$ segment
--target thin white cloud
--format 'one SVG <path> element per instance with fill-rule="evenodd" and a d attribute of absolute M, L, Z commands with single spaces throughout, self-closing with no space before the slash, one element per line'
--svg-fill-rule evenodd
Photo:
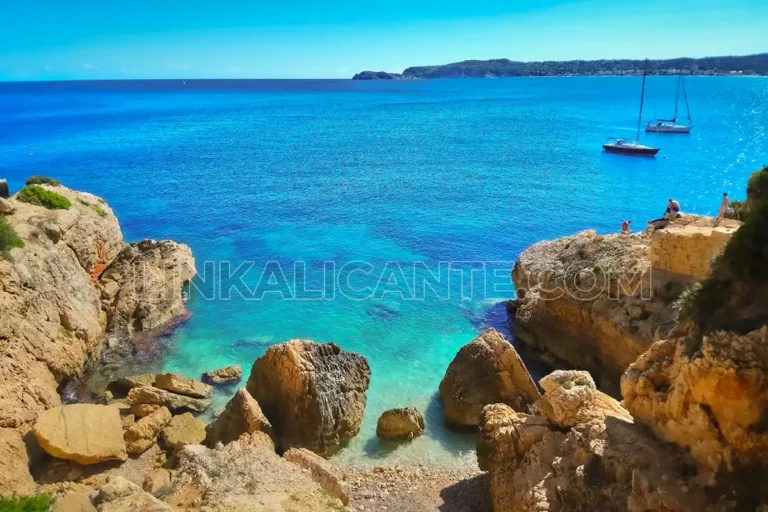
<path fill-rule="evenodd" d="M 83 63 L 83 68 L 87 70 L 93 70 L 97 69 L 96 66 L 93 65 L 89 63 L 85 63 L 84 65 Z"/>

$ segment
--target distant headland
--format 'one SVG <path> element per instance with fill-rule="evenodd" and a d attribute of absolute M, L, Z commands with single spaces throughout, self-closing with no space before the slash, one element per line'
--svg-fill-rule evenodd
<path fill-rule="evenodd" d="M 390 73 L 382 71 L 363 71 L 354 75 L 353 80 L 383 80 L 451 78 L 486 78 L 532 76 L 554 76 L 633 75 L 642 74 L 645 61 L 625 59 L 611 60 L 590 60 L 523 62 L 506 59 L 493 59 L 491 60 L 471 60 L 442 65 L 408 67 L 401 73 Z M 696 75 L 768 75 L 768 52 L 745 56 L 729 56 L 696 58 L 680 58 L 660 60 L 648 60 L 648 75 L 674 75 L 680 73 Z"/>

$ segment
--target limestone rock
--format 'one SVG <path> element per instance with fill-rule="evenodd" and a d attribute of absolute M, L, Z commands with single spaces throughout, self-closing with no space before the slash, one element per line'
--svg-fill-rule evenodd
<path fill-rule="evenodd" d="M 167 469 L 160 468 L 150 471 L 147 475 L 143 483 L 143 489 L 147 492 L 155 496 L 156 496 L 159 491 L 164 488 L 168 488 L 171 484 L 170 473 Z"/>
<path fill-rule="evenodd" d="M 700 347 L 696 351 L 696 340 L 689 338 L 677 338 L 656 343 L 628 369 L 622 380 L 622 391 L 625 405 L 636 419 L 646 424 L 663 439 L 688 448 L 699 463 L 712 469 L 732 470 L 762 463 L 768 458 L 768 432 L 763 428 L 768 414 L 768 326 L 743 336 L 725 332 L 712 333 L 703 337 Z"/>
<path fill-rule="evenodd" d="M 12 215 L 16 210 L 16 206 L 9 200 L 5 199 L 0 196 L 0 215 Z"/>
<path fill-rule="evenodd" d="M 335 344 L 319 344 L 305 340 L 296 340 L 270 347 L 262 357 L 255 361 L 246 389 L 258 402 L 272 425 L 282 448 L 305 447 L 317 453 L 324 454 L 331 452 L 342 442 L 355 436 L 359 431 L 366 403 L 366 392 L 370 382 L 370 369 L 365 358 L 357 354 L 344 351 Z"/>
<path fill-rule="evenodd" d="M 122 477 L 118 476 L 111 478 L 109 482 L 101 488 L 94 501 L 97 505 L 99 512 L 172 512 L 172 508 L 168 505 L 149 494 L 136 485 Z"/>
<path fill-rule="evenodd" d="M 158 435 L 161 431 L 171 420 L 171 414 L 167 407 L 162 407 L 151 414 L 139 420 L 131 426 L 125 432 L 124 437 L 128 453 L 135 454 L 143 453 L 156 443 Z"/>
<path fill-rule="evenodd" d="M 713 219 L 686 215 L 672 223 L 667 229 L 658 230 L 651 235 L 644 234 L 599 236 L 593 231 L 535 244 L 520 254 L 512 275 L 519 298 L 515 314 L 516 336 L 530 346 L 556 360 L 566 362 L 565 367 L 589 370 L 602 389 L 618 394 L 620 378 L 625 369 L 658 340 L 667 338 L 677 319 L 677 312 L 673 304 L 683 290 L 705 275 L 713 255 L 740 224 L 732 220 L 715 227 Z"/>
<path fill-rule="evenodd" d="M 274 430 L 258 404 L 245 388 L 241 388 L 230 401 L 222 413 L 206 428 L 206 445 L 213 446 L 219 442 L 227 444 L 236 440 L 244 433 L 250 434 L 256 431 L 262 431 L 275 440 Z"/>
<path fill-rule="evenodd" d="M 157 375 L 154 382 L 154 386 L 160 389 L 195 398 L 211 398 L 213 388 L 208 384 L 173 373 L 166 373 Z"/>
<path fill-rule="evenodd" d="M 449 366 L 440 385 L 440 397 L 444 407 L 445 420 L 447 424 L 460 427 L 477 426 L 483 406 L 493 403 L 506 403 L 522 413 L 541 396 L 534 382 L 513 346 L 496 329 L 489 329 L 481 334 L 470 343 L 461 348 Z"/>
<path fill-rule="evenodd" d="M 408 440 L 423 433 L 425 426 L 424 418 L 418 410 L 414 407 L 408 407 L 404 408 L 386 410 L 378 419 L 376 432 L 377 436 L 384 439 L 397 440 Z"/>
<path fill-rule="evenodd" d="M 190 413 L 185 413 L 178 416 L 174 416 L 168 424 L 161 430 L 161 438 L 166 449 L 176 452 L 186 445 L 202 444 L 206 436 L 206 432 L 205 425 Z"/>
<path fill-rule="evenodd" d="M 144 386 L 152 386 L 156 376 L 153 374 L 142 374 L 130 376 L 122 377 L 109 383 L 108 388 L 113 391 L 121 393 L 127 393 L 135 387 Z"/>
<path fill-rule="evenodd" d="M 152 403 L 138 403 L 130 406 L 130 412 L 138 418 L 143 418 L 150 415 L 159 409 L 164 406 Z"/>
<path fill-rule="evenodd" d="M 69 492 L 61 498 L 57 500 L 53 507 L 52 512 L 96 512 L 96 508 L 92 504 L 88 497 L 84 494 L 75 492 Z"/>
<path fill-rule="evenodd" d="M 182 287 L 195 276 L 194 258 L 188 246 L 169 241 L 146 240 L 139 243 L 126 245 L 102 275 L 99 283 L 102 302 L 108 317 L 108 330 L 112 332 L 134 332 L 151 330 L 161 326 L 176 318 L 186 314 L 186 309 L 182 296 Z"/>
<path fill-rule="evenodd" d="M 314 481 L 316 482 L 332 496 L 340 500 L 345 506 L 349 504 L 349 497 L 347 487 L 343 480 L 343 475 L 325 459 L 308 450 L 300 448 L 291 448 L 282 455 L 284 459 L 301 467 L 309 471 Z"/>
<path fill-rule="evenodd" d="M 53 408 L 41 414 L 33 428 L 33 432 L 40 446 L 49 454 L 60 459 L 71 460 L 86 465 L 112 460 L 124 461 L 127 457 L 121 421 L 117 409 L 108 406 L 85 404 L 74 404 Z"/>
<path fill-rule="evenodd" d="M 202 381 L 214 385 L 220 385 L 238 382 L 242 379 L 242 368 L 238 365 L 234 365 L 222 368 L 217 370 L 208 372 L 202 374 Z"/>
<path fill-rule="evenodd" d="M 541 381 L 546 392 L 540 401 L 548 405 L 544 408 L 551 416 L 518 413 L 505 404 L 491 404 L 484 408 L 481 418 L 477 452 L 480 468 L 489 472 L 491 495 L 495 512 L 569 512 L 575 510 L 613 510 L 693 512 L 707 510 L 704 491 L 680 471 L 691 462 L 683 451 L 665 445 L 631 422 L 615 400 L 596 393 L 591 378 L 581 372 L 562 372 Z M 631 501 L 642 494 L 635 488 L 640 482 L 664 477 L 680 487 L 689 486 L 688 494 L 678 493 L 686 499 L 666 508 L 630 508 L 629 503 L 639 506 L 650 501 Z"/>
<path fill-rule="evenodd" d="M 29 471 L 29 460 L 24 442 L 19 434 L 13 429 L 0 428 L 0 496 L 19 495 L 26 495 L 32 493 L 35 487 L 35 483 Z"/>
<path fill-rule="evenodd" d="M 177 475 L 173 480 L 174 493 L 167 500 L 179 509 L 194 508 L 211 512 L 252 511 L 295 511 L 329 512 L 341 510 L 343 506 L 339 500 L 333 498 L 314 481 L 309 473 L 278 456 L 270 445 L 263 445 L 271 442 L 266 434 L 257 431 L 252 435 L 245 434 L 238 440 L 217 449 L 210 449 L 200 445 L 188 445 L 179 452 L 179 467 Z"/>
<path fill-rule="evenodd" d="M 128 395 L 128 400 L 131 405 L 144 404 L 155 404 L 169 408 L 174 413 L 186 411 L 201 412 L 210 406 L 211 400 L 188 397 L 145 385 L 131 390 Z"/>

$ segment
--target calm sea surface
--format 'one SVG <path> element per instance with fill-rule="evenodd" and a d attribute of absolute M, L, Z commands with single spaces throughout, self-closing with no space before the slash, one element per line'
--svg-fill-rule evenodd
<path fill-rule="evenodd" d="M 404 460 L 449 464 L 472 458 L 473 436 L 446 432 L 435 396 L 441 376 L 457 350 L 489 325 L 508 332 L 502 300 L 514 296 L 508 279 L 515 257 L 530 244 L 588 229 L 615 233 L 624 219 L 633 219 L 637 228 L 663 212 L 667 198 L 679 199 L 685 212 L 714 213 L 724 190 L 743 199 L 747 174 L 768 161 L 768 78 L 692 77 L 686 81 L 695 127 L 691 135 L 641 135 L 641 141 L 662 147 L 656 159 L 639 159 L 603 154 L 600 145 L 607 136 L 635 137 L 640 80 L 637 76 L 376 82 L 335 81 L 155 81 L 55 83 L 0 83 L 0 173 L 16 191 L 30 174 L 52 175 L 71 187 L 100 195 L 114 208 L 127 239 L 170 238 L 191 245 L 203 278 L 190 292 L 192 319 L 167 340 L 166 357 L 152 366 L 190 375 L 238 362 L 248 375 L 251 363 L 271 345 L 296 337 L 333 342 L 368 357 L 373 375 L 362 433 L 335 457 L 349 464 Z M 426 414 L 428 435 L 400 447 L 377 441 L 375 420 L 386 408 L 416 405 Z M 670 116 L 674 104 L 675 78 L 649 77 L 645 118 Z M 225 403 L 233 389 L 216 396 L 217 405 Z"/>

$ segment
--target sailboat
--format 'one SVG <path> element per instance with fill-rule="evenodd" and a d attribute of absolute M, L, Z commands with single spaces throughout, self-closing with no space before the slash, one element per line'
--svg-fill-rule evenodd
<path fill-rule="evenodd" d="M 655 123 L 649 121 L 646 126 L 646 132 L 669 133 L 690 133 L 693 126 L 691 118 L 689 105 L 687 99 L 687 95 L 683 79 L 682 74 L 678 74 L 678 79 L 674 114 L 672 119 L 657 119 Z M 677 124 L 677 119 L 680 90 L 682 88 L 684 99 L 688 116 L 687 115 L 688 125 Z"/>
<path fill-rule="evenodd" d="M 640 104 L 640 108 L 638 116 L 636 136 L 634 141 L 628 141 L 611 137 L 607 141 L 602 147 L 607 152 L 626 155 L 641 156 L 655 156 L 660 149 L 640 144 L 639 139 L 641 125 L 644 100 L 644 94 L 647 71 L 647 59 L 646 59 L 644 68 L 641 92 Z"/>

